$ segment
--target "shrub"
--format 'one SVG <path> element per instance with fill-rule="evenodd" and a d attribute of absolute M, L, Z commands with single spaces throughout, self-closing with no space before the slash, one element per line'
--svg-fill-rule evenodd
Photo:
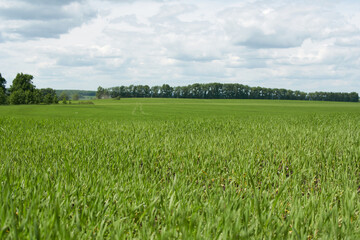
<path fill-rule="evenodd" d="M 17 90 L 11 93 L 10 97 L 9 98 L 10 104 L 17 105 L 21 104 L 25 104 L 26 100 L 26 96 L 24 91 L 20 89 L 18 90 Z"/>
<path fill-rule="evenodd" d="M 0 89 L 0 105 L 4 105 L 7 104 L 7 97 L 5 93 Z"/>

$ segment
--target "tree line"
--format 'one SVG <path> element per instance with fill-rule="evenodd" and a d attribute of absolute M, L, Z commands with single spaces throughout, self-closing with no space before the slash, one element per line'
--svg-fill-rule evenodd
<path fill-rule="evenodd" d="M 60 99 L 64 104 L 68 103 L 69 99 L 68 95 L 64 92 L 60 94 L 60 97 L 58 97 L 55 90 L 51 88 L 47 88 L 37 89 L 33 83 L 33 76 L 28 74 L 18 73 L 12 83 L 9 89 L 6 89 L 6 81 L 0 73 L 0 105 L 11 104 L 17 105 L 20 104 L 58 104 Z"/>
<path fill-rule="evenodd" d="M 355 92 L 348 93 L 342 92 L 316 92 L 308 93 L 300 91 L 296 91 L 285 89 L 271 88 L 255 87 L 234 83 L 236 84 L 229 84 L 215 83 L 201 84 L 197 83 L 192 85 L 172 87 L 167 84 L 161 86 L 135 85 L 106 88 L 99 86 L 96 93 L 96 97 L 99 99 L 108 98 L 128 98 L 135 97 L 139 98 L 143 97 L 166 98 L 180 98 L 215 99 L 264 99 L 287 100 L 302 100 L 325 101 L 334 101 L 355 102 L 359 102 L 359 95 Z"/>
<path fill-rule="evenodd" d="M 34 76 L 28 74 L 18 73 L 12 83 L 9 89 L 5 89 L 6 80 L 2 77 L 0 72 L 0 104 L 15 104 L 13 105 L 22 104 L 38 104 L 42 103 L 47 104 L 58 103 L 58 98 L 56 94 L 54 89 L 51 88 L 37 89 L 36 88 L 32 81 Z"/>
<path fill-rule="evenodd" d="M 294 91 L 286 89 L 255 87 L 239 84 L 229 84 L 215 83 L 201 84 L 197 83 L 193 85 L 172 87 L 166 83 L 161 86 L 135 85 L 106 88 L 98 87 L 96 94 L 96 98 L 100 99 L 107 98 L 128 98 L 135 97 L 140 98 L 144 97 L 165 98 L 187 98 L 210 99 L 267 99 L 290 100 L 334 101 L 359 102 L 359 95 L 355 92 L 348 93 L 342 92 L 316 92 L 308 93 L 300 91 Z M 47 104 L 58 103 L 59 99 L 64 103 L 70 100 L 69 96 L 63 91 L 58 98 L 55 90 L 51 88 L 36 89 L 32 81 L 34 76 L 28 74 L 18 73 L 12 83 L 9 89 L 5 89 L 6 81 L 0 74 L 0 104 Z M 79 94 L 74 92 L 73 100 L 79 100 Z"/>

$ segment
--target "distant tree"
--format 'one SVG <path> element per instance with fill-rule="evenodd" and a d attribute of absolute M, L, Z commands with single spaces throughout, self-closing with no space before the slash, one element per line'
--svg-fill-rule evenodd
<path fill-rule="evenodd" d="M 189 98 L 190 96 L 190 86 L 184 86 L 180 88 L 182 89 L 181 92 L 181 97 L 185 98 Z"/>
<path fill-rule="evenodd" d="M 5 86 L 6 82 L 5 78 L 2 77 L 1 72 L 0 74 L 0 91 L 4 93 L 6 92 L 6 90 Z"/>
<path fill-rule="evenodd" d="M 36 100 L 34 94 L 34 89 L 33 91 L 27 90 L 23 93 L 25 93 L 25 104 L 35 104 L 36 102 Z"/>
<path fill-rule="evenodd" d="M 325 101 L 348 101 L 359 102 L 359 95 L 354 92 L 350 93 L 332 92 L 321 92 L 307 93 L 296 90 L 296 91 L 284 89 L 257 87 L 252 87 L 236 83 L 227 84 L 217 83 L 212 83 L 202 84 L 196 83 L 191 85 L 172 87 L 167 84 L 163 84 L 162 86 L 156 86 L 150 87 L 146 85 L 135 85 L 116 87 L 106 89 L 99 87 L 96 93 L 97 98 L 101 99 L 110 97 L 113 98 L 122 97 L 126 98 L 133 97 L 153 97 L 176 98 L 188 98 L 211 99 L 263 99 L 286 100 L 302 100 Z"/>
<path fill-rule="evenodd" d="M 349 100 L 352 102 L 359 102 L 359 97 L 358 93 L 354 92 L 351 92 L 349 95 Z"/>
<path fill-rule="evenodd" d="M 37 103 L 37 100 L 35 95 L 36 91 L 35 87 L 32 81 L 33 80 L 33 76 L 28 74 L 18 73 L 9 89 L 10 95 L 10 99 L 9 97 L 10 104 L 32 104 Z"/>
<path fill-rule="evenodd" d="M 171 87 L 167 84 L 163 84 L 161 88 L 160 87 L 160 91 L 161 97 L 169 98 L 172 97 L 173 88 Z"/>
<path fill-rule="evenodd" d="M 60 98 L 63 104 L 67 104 L 67 100 L 66 96 L 60 96 Z"/>
<path fill-rule="evenodd" d="M 14 92 L 18 90 L 28 91 L 33 92 L 35 88 L 35 86 L 32 81 L 33 80 L 33 76 L 31 75 L 20 73 L 19 72 L 13 81 L 12 85 L 10 87 L 10 93 Z"/>
<path fill-rule="evenodd" d="M 97 99 L 101 99 L 105 97 L 105 89 L 100 86 L 99 86 L 96 93 L 96 97 Z"/>
<path fill-rule="evenodd" d="M 40 89 L 41 100 L 40 102 L 47 104 L 57 103 L 58 102 L 57 97 L 56 90 L 55 90 L 51 88 L 46 88 L 44 89 Z"/>
<path fill-rule="evenodd" d="M 7 103 L 6 89 L 5 87 L 6 81 L 2 76 L 0 72 L 0 105 L 8 104 Z"/>
<path fill-rule="evenodd" d="M 26 98 L 25 91 L 21 90 L 23 89 L 19 89 L 17 90 L 12 92 L 9 98 L 9 100 L 10 104 L 17 105 L 21 104 L 25 104 L 26 102 Z"/>
<path fill-rule="evenodd" d="M 39 104 L 39 103 L 43 102 L 43 96 L 40 90 L 39 89 L 35 89 L 33 93 L 33 97 L 34 101 L 35 104 Z"/>
<path fill-rule="evenodd" d="M 72 99 L 74 101 L 78 101 L 79 99 L 80 98 L 78 93 L 74 93 L 76 94 L 73 94 Z"/>
<path fill-rule="evenodd" d="M 64 98 L 66 102 L 69 98 L 66 92 L 62 92 L 59 97 L 60 100 L 63 101 L 64 101 Z"/>
<path fill-rule="evenodd" d="M 48 94 L 45 95 L 43 101 L 45 104 L 49 104 L 53 103 L 53 96 L 52 95 L 48 93 Z"/>
<path fill-rule="evenodd" d="M 148 85 L 144 85 L 142 89 L 143 89 L 143 93 L 144 97 L 150 97 L 150 94 L 151 90 L 149 86 Z"/>
<path fill-rule="evenodd" d="M 4 105 L 7 104 L 7 96 L 4 91 L 0 90 L 0 105 Z"/>
<path fill-rule="evenodd" d="M 7 100 L 10 104 L 35 104 L 44 103 L 49 104 L 59 102 L 55 90 L 51 88 L 40 89 L 36 89 L 36 88 L 32 81 L 34 76 L 28 74 L 18 73 L 12 83 L 6 94 L 10 94 Z M 0 82 L 1 82 L 0 90 L 2 93 L 5 88 L 5 79 L 2 78 L 0 73 Z M 3 102 L 3 96 L 1 102 Z"/>
<path fill-rule="evenodd" d="M 56 94 L 55 95 L 54 97 L 53 95 L 53 103 L 58 104 L 59 100 L 58 102 L 58 98 Z"/>
<path fill-rule="evenodd" d="M 160 92 L 161 93 L 160 89 L 162 88 L 159 86 L 154 86 L 152 87 L 151 88 L 151 97 L 159 97 L 161 96 Z"/>

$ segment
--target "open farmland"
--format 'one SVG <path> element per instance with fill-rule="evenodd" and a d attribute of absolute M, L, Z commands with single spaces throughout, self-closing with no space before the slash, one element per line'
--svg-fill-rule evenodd
<path fill-rule="evenodd" d="M 172 238 L 187 239 L 260 239 L 264 238 L 287 239 L 360 239 L 360 103 L 253 100 L 130 99 L 94 101 L 95 105 L 61 105 L 0 106 L 0 239 L 88 239 L 92 238 L 123 239 L 137 238 L 144 239 Z"/>

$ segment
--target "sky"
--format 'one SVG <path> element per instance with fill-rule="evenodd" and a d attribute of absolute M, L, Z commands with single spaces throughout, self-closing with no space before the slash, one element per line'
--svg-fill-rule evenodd
<path fill-rule="evenodd" d="M 0 0 L 0 72 L 10 85 L 17 73 L 23 72 L 35 76 L 33 81 L 37 88 L 96 90 L 98 86 L 107 87 L 126 85 L 161 85 L 165 83 L 175 87 L 196 83 L 234 83 L 273 88 L 283 88 L 311 92 L 315 91 L 356 92 L 360 93 L 360 0 L 341 0 L 236 0 L 104 0 Z"/>

